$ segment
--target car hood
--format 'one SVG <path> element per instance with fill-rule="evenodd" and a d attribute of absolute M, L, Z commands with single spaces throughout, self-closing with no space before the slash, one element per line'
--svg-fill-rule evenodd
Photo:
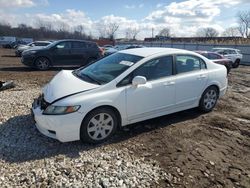
<path fill-rule="evenodd" d="M 48 102 L 50 103 L 54 102 L 54 101 L 67 96 L 81 92 L 82 92 L 100 87 L 100 85 L 92 84 L 93 83 L 86 82 L 74 76 L 70 70 L 61 70 L 43 89 L 44 99 Z"/>

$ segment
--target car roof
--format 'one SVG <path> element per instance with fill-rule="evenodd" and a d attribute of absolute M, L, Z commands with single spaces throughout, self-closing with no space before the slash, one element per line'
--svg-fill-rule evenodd
<path fill-rule="evenodd" d="M 46 43 L 53 43 L 50 41 L 33 41 L 33 42 Z"/>
<path fill-rule="evenodd" d="M 206 54 L 210 53 L 219 55 L 221 55 L 216 52 L 210 51 L 194 51 L 197 53 L 201 53 L 205 54 L 206 52 Z"/>
<path fill-rule="evenodd" d="M 239 50 L 237 49 L 231 48 L 227 48 L 217 47 L 219 48 L 214 48 L 212 49 L 225 50 Z"/>
<path fill-rule="evenodd" d="M 96 43 L 92 41 L 83 40 L 71 39 L 62 39 L 64 40 L 59 40 L 56 42 L 81 42 L 92 43 Z"/>
<path fill-rule="evenodd" d="M 121 53 L 125 53 L 133 55 L 141 56 L 142 57 L 146 57 L 156 54 L 160 53 L 164 53 L 165 52 L 170 54 L 175 53 L 186 52 L 190 53 L 190 51 L 180 49 L 170 48 L 162 48 L 152 47 L 148 47 L 146 48 L 138 48 L 128 49 L 120 51 Z"/>

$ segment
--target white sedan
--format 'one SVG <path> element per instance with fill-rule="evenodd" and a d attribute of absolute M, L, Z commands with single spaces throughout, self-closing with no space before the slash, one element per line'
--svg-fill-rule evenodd
<path fill-rule="evenodd" d="M 102 142 L 112 136 L 116 131 L 118 127 L 176 112 L 198 107 L 205 112 L 211 111 L 215 106 L 218 98 L 226 93 L 227 85 L 227 71 L 225 67 L 214 63 L 202 56 L 196 53 L 184 50 L 164 48 L 139 48 L 121 51 L 98 61 L 92 64 L 73 71 L 61 71 L 45 86 L 42 93 L 39 98 L 34 101 L 32 108 L 36 125 L 39 131 L 47 136 L 57 139 L 62 142 L 81 140 L 92 143 L 97 143 Z"/>

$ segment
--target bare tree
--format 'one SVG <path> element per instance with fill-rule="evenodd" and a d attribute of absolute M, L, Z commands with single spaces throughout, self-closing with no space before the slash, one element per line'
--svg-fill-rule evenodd
<path fill-rule="evenodd" d="M 166 27 L 167 28 L 164 28 L 161 30 L 160 31 L 158 35 L 158 36 L 167 37 L 171 37 L 171 32 L 170 28 Z"/>
<path fill-rule="evenodd" d="M 37 28 L 39 28 L 45 31 L 52 31 L 53 29 L 53 24 L 51 22 L 42 20 L 41 19 L 37 19 L 35 24 Z"/>
<path fill-rule="evenodd" d="M 99 37 L 102 38 L 106 38 L 107 36 L 107 25 L 103 23 L 99 23 L 101 24 L 98 24 L 96 28 L 97 28 L 97 30 L 99 33 Z"/>
<path fill-rule="evenodd" d="M 240 33 L 241 33 L 243 37 L 248 37 L 246 38 L 250 37 L 250 31 L 249 33 L 250 27 L 250 11 L 241 11 L 239 12 L 238 12 L 237 16 L 239 25 L 238 29 Z"/>
<path fill-rule="evenodd" d="M 222 35 L 228 37 L 232 37 L 241 36 L 241 32 L 240 34 L 238 27 L 230 27 L 228 28 L 224 31 Z"/>
<path fill-rule="evenodd" d="M 205 37 L 210 38 L 217 37 L 219 34 L 219 32 L 215 29 L 211 27 L 206 27 L 208 28 L 202 28 L 197 31 L 196 35 L 199 37 Z"/>
<path fill-rule="evenodd" d="M 137 35 L 140 33 L 140 29 L 135 27 L 131 28 L 127 28 L 125 32 L 126 38 L 129 39 L 136 40 Z"/>
<path fill-rule="evenodd" d="M 119 24 L 115 22 L 111 23 L 110 22 L 107 26 L 107 33 L 108 39 L 109 37 L 112 41 L 115 37 L 115 34 L 119 28 Z"/>
<path fill-rule="evenodd" d="M 83 25 L 79 25 L 75 27 L 75 31 L 80 33 L 83 34 L 84 32 L 84 26 Z"/>

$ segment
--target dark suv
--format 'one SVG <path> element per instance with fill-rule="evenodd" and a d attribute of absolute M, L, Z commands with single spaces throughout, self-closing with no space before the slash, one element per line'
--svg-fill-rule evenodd
<path fill-rule="evenodd" d="M 98 59 L 102 56 L 102 53 L 96 43 L 90 41 L 76 40 L 61 40 L 53 43 L 44 48 L 34 49 L 27 50 L 22 53 L 22 57 L 21 62 L 25 65 L 29 66 L 34 67 L 40 70 L 46 70 L 50 67 L 52 66 L 63 65 L 81 65 L 79 66 L 85 65 L 94 61 Z"/>

